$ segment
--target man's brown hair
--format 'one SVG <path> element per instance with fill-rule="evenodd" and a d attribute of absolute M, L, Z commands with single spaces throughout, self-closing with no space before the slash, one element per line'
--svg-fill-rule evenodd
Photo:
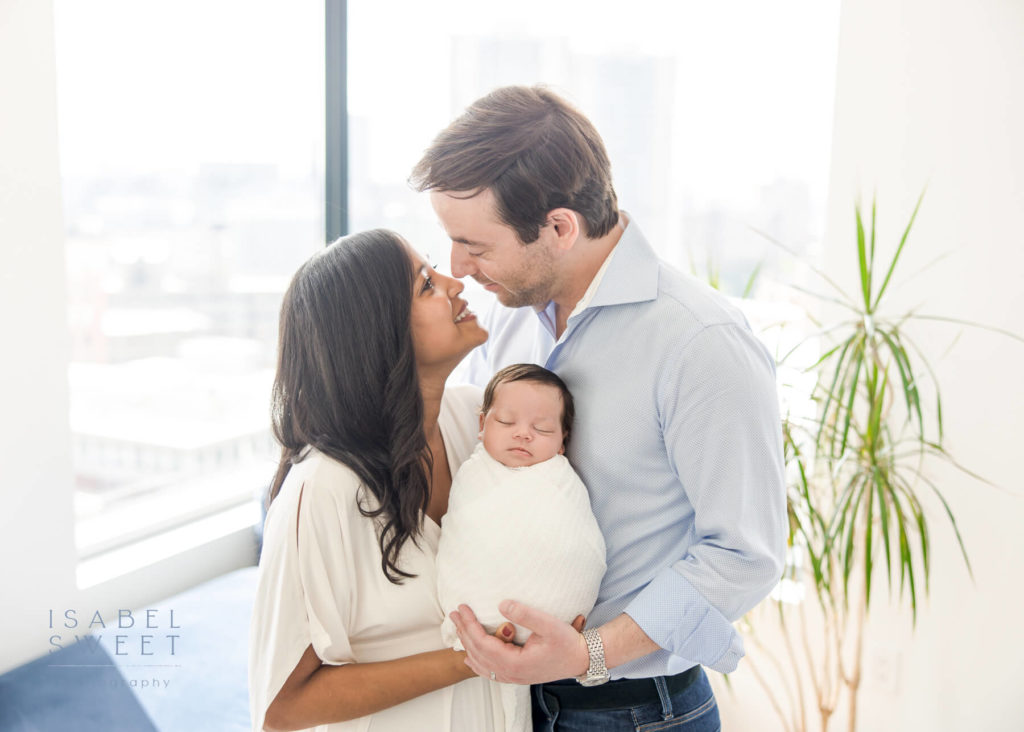
<path fill-rule="evenodd" d="M 610 163 L 601 138 L 591 122 L 567 102 L 544 87 L 509 86 L 496 89 L 474 103 L 437 136 L 414 169 L 409 182 L 419 191 L 467 192 L 469 198 L 489 188 L 495 195 L 499 219 L 513 229 L 522 243 L 535 242 L 550 210 L 563 207 L 582 215 L 587 237 L 600 238 L 612 230 L 619 218 L 617 199 L 612 183 Z"/>
<path fill-rule="evenodd" d="M 498 371 L 490 380 L 485 389 L 480 413 L 486 415 L 492 407 L 497 387 L 504 383 L 509 383 L 519 381 L 527 381 L 554 387 L 559 390 L 562 402 L 561 427 L 563 434 L 563 446 L 568 444 L 569 437 L 574 417 L 574 402 L 571 393 L 563 380 L 552 371 L 537 365 L 524 363 L 510 365 Z"/>

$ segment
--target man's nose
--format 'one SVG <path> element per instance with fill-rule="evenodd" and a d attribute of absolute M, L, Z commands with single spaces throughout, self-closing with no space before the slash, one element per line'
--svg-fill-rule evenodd
<path fill-rule="evenodd" d="M 451 270 L 454 277 L 461 278 L 472 274 L 476 271 L 471 259 L 463 246 L 453 241 L 451 249 Z"/>

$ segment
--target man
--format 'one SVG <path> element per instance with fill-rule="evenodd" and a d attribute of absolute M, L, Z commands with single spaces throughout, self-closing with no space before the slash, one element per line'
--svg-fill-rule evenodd
<path fill-rule="evenodd" d="M 514 361 L 534 361 L 557 373 L 572 390 L 578 409 L 567 455 L 585 482 L 608 549 L 608 569 L 584 633 L 535 609 L 507 601 L 500 608 L 508 618 L 535 631 L 521 649 L 487 634 L 467 606 L 452 615 L 475 672 L 500 681 L 532 684 L 535 729 L 634 729 L 639 725 L 673 719 L 683 729 L 718 729 L 717 707 L 701 665 L 725 672 L 734 670 L 744 650 L 732 622 L 764 598 L 781 576 L 787 532 L 781 436 L 772 360 L 738 312 L 716 293 L 660 262 L 636 225 L 618 206 L 604 144 L 588 119 L 545 88 L 505 87 L 477 101 L 437 137 L 413 172 L 413 185 L 429 192 L 433 208 L 452 243 L 451 266 L 455 277 L 473 276 L 504 305 L 484 319 L 491 338 L 473 357 L 471 375 L 478 380 Z"/>

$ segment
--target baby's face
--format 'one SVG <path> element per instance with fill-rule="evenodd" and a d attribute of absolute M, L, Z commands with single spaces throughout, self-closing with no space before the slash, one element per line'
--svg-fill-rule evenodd
<path fill-rule="evenodd" d="M 486 451 L 496 460 L 509 467 L 527 467 L 544 461 L 564 452 L 561 418 L 563 408 L 561 394 L 555 386 L 528 381 L 514 381 L 500 384 L 495 390 L 492 406 L 488 412 L 480 417 L 481 437 Z"/>

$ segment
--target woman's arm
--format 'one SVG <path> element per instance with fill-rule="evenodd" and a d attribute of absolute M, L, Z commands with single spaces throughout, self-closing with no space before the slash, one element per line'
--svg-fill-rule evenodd
<path fill-rule="evenodd" d="M 264 729 L 273 732 L 303 729 L 321 724 L 345 721 L 374 713 L 452 684 L 474 677 L 475 673 L 465 663 L 466 654 L 449 649 L 427 652 L 384 662 L 354 663 L 337 666 L 322 663 L 310 645 L 265 713 Z"/>

